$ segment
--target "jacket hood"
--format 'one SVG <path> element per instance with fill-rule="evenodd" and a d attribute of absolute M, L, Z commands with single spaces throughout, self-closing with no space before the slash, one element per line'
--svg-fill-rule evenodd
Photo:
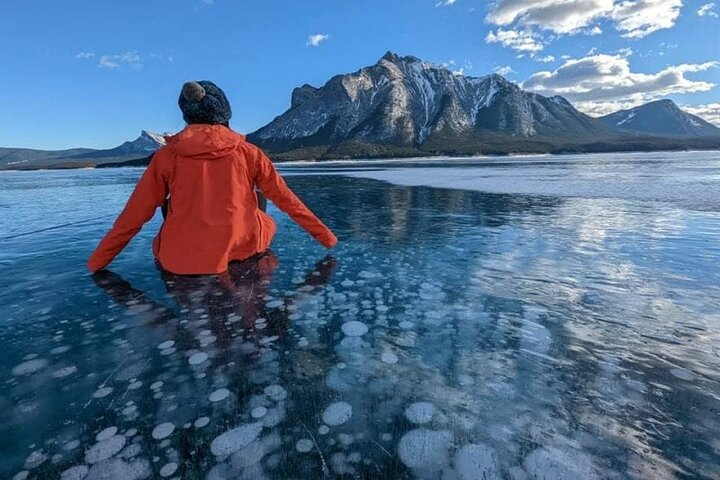
<path fill-rule="evenodd" d="M 167 146 L 175 153 L 183 157 L 205 160 L 220 158 L 227 156 L 241 143 L 245 141 L 245 136 L 237 133 L 222 125 L 194 124 L 188 126 L 176 135 L 168 138 Z"/>

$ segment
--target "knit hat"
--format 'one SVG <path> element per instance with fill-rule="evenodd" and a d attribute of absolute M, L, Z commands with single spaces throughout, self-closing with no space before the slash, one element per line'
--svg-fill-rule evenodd
<path fill-rule="evenodd" d="M 184 84 L 179 99 L 178 103 L 183 115 L 184 120 L 189 124 L 225 124 L 230 120 L 232 113 L 230 105 L 223 91 L 211 81 L 192 81 Z"/>

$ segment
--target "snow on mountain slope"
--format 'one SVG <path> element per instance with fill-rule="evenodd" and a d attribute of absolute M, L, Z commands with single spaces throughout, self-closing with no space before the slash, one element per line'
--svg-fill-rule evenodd
<path fill-rule="evenodd" d="M 388 51 L 376 64 L 353 73 L 333 77 L 321 89 L 306 85 L 294 90 L 290 109 L 267 125 L 250 135 L 251 140 L 265 146 L 283 148 L 333 144 L 353 140 L 413 146 L 421 145 L 435 134 L 463 135 L 469 132 L 486 130 L 518 137 L 577 135 L 584 136 L 602 134 L 606 129 L 593 119 L 579 112 L 566 100 L 559 97 L 551 99 L 527 92 L 497 74 L 480 77 L 469 77 L 454 74 L 446 68 L 431 64 L 411 56 L 402 57 Z"/>

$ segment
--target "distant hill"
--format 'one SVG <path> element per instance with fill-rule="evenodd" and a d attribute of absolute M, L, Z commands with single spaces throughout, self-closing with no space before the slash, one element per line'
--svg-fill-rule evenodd
<path fill-rule="evenodd" d="M 126 142 L 116 148 L 101 150 L 82 148 L 54 151 L 8 148 L 0 148 L 0 170 L 15 169 L 67 168 L 77 168 L 97 166 L 106 163 L 120 164 L 124 162 L 147 157 L 165 143 L 164 139 L 161 135 L 146 131 L 142 131 L 140 136 L 135 140 Z"/>
<path fill-rule="evenodd" d="M 664 99 L 648 103 L 631 109 L 618 111 L 600 118 L 601 122 L 610 128 L 616 128 L 623 131 L 637 133 L 657 135 L 687 136 L 691 137 L 720 136 L 720 129 L 699 117 L 681 110 L 674 102 L 668 99 Z"/>

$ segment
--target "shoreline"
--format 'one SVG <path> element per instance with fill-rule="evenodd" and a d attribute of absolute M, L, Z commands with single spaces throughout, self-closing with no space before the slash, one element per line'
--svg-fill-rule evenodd
<path fill-rule="evenodd" d="M 516 153 L 492 155 L 452 156 L 445 156 L 391 157 L 382 157 L 324 160 L 305 160 L 273 162 L 278 168 L 287 167 L 336 167 L 358 165 L 424 163 L 443 161 L 451 163 L 458 163 L 472 161 L 505 160 L 509 161 L 525 159 L 560 158 L 591 155 L 596 156 L 603 156 L 623 154 L 633 155 L 648 154 L 700 153 L 715 152 L 720 153 L 720 149 L 713 148 L 711 149 L 660 150 L 615 151 L 601 152 L 536 153 Z M 115 169 L 122 168 L 130 168 L 145 169 L 147 166 L 125 165 L 104 166 L 100 164 L 93 166 L 71 167 L 49 167 L 13 169 L 9 168 L 0 168 L 0 172 L 40 172 L 49 171 Z"/>

